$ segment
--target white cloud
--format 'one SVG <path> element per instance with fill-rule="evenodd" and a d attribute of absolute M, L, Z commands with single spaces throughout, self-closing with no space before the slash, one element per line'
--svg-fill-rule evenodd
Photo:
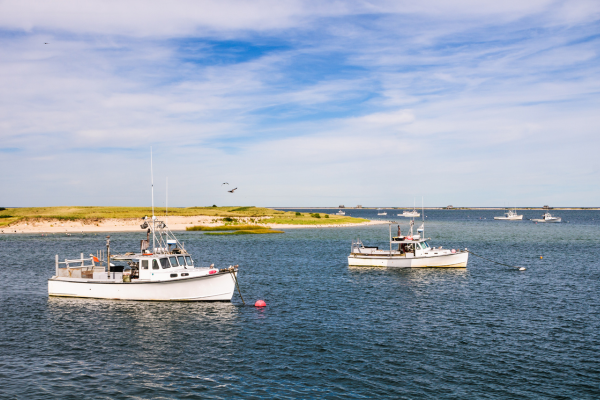
<path fill-rule="evenodd" d="M 158 2 L 18 2 L 0 2 L 0 27 L 14 32 L 0 37 L 3 54 L 0 63 L 0 168 L 15 172 L 2 175 L 0 203 L 13 205 L 80 204 L 144 204 L 147 192 L 131 190 L 131 182 L 146 182 L 148 147 L 154 145 L 158 175 L 168 175 L 173 188 L 179 187 L 179 205 L 221 204 L 232 199 L 218 191 L 221 179 L 240 182 L 238 204 L 275 205 L 321 205 L 342 203 L 391 204 L 408 191 L 445 203 L 493 204 L 502 189 L 528 200 L 536 197 L 528 188 L 532 183 L 551 182 L 538 191 L 563 204 L 595 205 L 600 199 L 600 191 L 588 188 L 600 172 L 593 150 L 597 147 L 599 77 L 597 43 L 593 37 L 598 8 L 595 2 L 534 1 L 530 2 L 292 2 L 177 2 L 168 7 Z M 263 53 L 229 59 L 220 56 L 229 50 L 212 44 L 242 37 L 241 47 L 275 43 L 274 48 Z M 101 182 L 110 182 L 115 194 L 94 195 Z M 182 48 L 180 39 L 200 42 L 193 50 Z M 562 193 L 565 180 L 581 198 Z"/>
<path fill-rule="evenodd" d="M 118 35 L 142 37 L 170 37 L 203 34 L 218 31 L 261 31 L 286 29 L 302 26 L 315 18 L 330 17 L 340 17 L 363 14 L 420 15 L 446 19 L 459 18 L 493 18 L 504 22 L 542 13 L 548 13 L 560 19 L 560 23 L 575 23 L 588 20 L 598 14 L 600 7 L 597 2 L 584 0 L 574 1 L 535 0 L 525 1 L 497 1 L 457 0 L 450 2 L 442 0 L 415 1 L 339 1 L 261 0 L 252 2 L 237 0 L 214 0 L 206 1 L 180 0 L 167 2 L 152 0 L 97 0 L 93 1 L 59 0 L 51 2 L 42 2 L 30 0 L 5 0 L 0 3 L 0 26 L 7 29 L 31 32 L 38 30 L 80 34 Z"/>

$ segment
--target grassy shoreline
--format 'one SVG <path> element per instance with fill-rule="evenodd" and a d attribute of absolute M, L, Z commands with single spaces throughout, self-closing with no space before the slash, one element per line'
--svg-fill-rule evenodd
<path fill-rule="evenodd" d="M 333 215 L 322 213 L 301 213 L 289 211 L 283 211 L 266 208 L 248 206 L 246 207 L 234 206 L 230 207 L 203 207 L 169 208 L 168 216 L 211 216 L 230 224 L 243 223 L 306 225 L 327 225 L 360 223 L 369 221 L 365 219 Z M 6 208 L 0 211 L 0 226 L 9 226 L 16 223 L 42 221 L 75 221 L 91 225 L 107 219 L 136 219 L 152 215 L 152 209 L 148 207 L 96 207 L 92 206 L 86 207 L 71 206 L 69 207 L 44 207 L 22 208 Z M 155 207 L 155 216 L 165 216 L 165 208 Z"/>
<path fill-rule="evenodd" d="M 257 234 L 265 234 L 284 233 L 284 231 L 274 230 L 269 227 L 262 225 L 250 225 L 246 224 L 244 225 L 232 225 L 210 226 L 197 226 L 187 227 L 185 231 L 203 231 L 208 235 L 234 235 Z"/>

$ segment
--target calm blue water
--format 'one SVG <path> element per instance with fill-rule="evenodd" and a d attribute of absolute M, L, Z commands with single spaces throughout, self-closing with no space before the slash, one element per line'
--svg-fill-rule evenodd
<path fill-rule="evenodd" d="M 296 229 L 281 235 L 232 236 L 206 236 L 199 232 L 186 232 L 179 235 L 198 262 L 220 266 L 239 263 L 242 292 L 248 304 L 260 298 L 269 304 L 264 310 L 242 305 L 237 295 L 231 303 L 152 303 L 48 298 L 46 280 L 54 272 L 53 254 L 71 258 L 103 247 L 104 235 L 64 236 L 0 235 L 0 397 L 25 399 L 136 398 L 496 398 L 600 398 L 600 211 L 555 211 L 567 224 L 492 221 L 496 211 L 427 211 L 427 233 L 433 246 L 466 247 L 477 253 L 502 262 L 528 267 L 524 273 L 472 257 L 466 270 L 398 270 L 348 268 L 346 259 L 352 239 L 359 236 L 365 243 L 386 246 L 387 225 L 358 228 Z M 136 248 L 143 233 L 112 234 L 117 252 Z M 376 210 L 348 210 L 352 216 L 372 216 Z M 541 212 L 525 212 L 525 218 L 537 217 Z M 397 217 L 405 231 L 409 220 Z"/>

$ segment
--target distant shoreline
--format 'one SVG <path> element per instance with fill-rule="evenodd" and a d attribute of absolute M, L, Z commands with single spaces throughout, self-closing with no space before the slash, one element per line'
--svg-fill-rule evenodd
<path fill-rule="evenodd" d="M 83 234 L 129 232 L 145 232 L 139 227 L 142 221 L 138 218 L 105 218 L 96 222 L 90 223 L 84 220 L 76 220 L 72 221 L 66 220 L 26 220 L 15 223 L 9 226 L 0 227 L 0 234 Z M 170 231 L 186 231 L 187 227 L 198 225 L 209 226 L 218 226 L 223 224 L 222 219 L 211 216 L 198 215 L 196 216 L 172 216 L 167 219 Z M 261 225 L 275 229 L 333 228 L 364 226 L 390 223 L 386 220 L 369 220 L 362 222 L 315 224 L 286 224 L 262 222 Z"/>
<path fill-rule="evenodd" d="M 426 210 L 446 210 L 450 211 L 455 210 L 504 210 L 508 209 L 527 210 L 539 210 L 543 211 L 548 210 L 568 210 L 581 211 L 600 210 L 600 207 L 552 207 L 548 208 L 538 207 L 454 207 L 450 208 L 444 207 L 416 207 L 417 210 L 423 209 Z M 279 210 L 330 210 L 334 209 L 357 210 L 375 210 L 379 209 L 388 210 L 411 210 L 416 208 L 411 206 L 412 207 L 270 207 L 268 208 Z"/>

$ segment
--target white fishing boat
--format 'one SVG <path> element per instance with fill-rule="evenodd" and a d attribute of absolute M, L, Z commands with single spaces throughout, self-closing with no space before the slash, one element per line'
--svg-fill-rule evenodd
<path fill-rule="evenodd" d="M 401 214 L 397 214 L 397 216 L 407 217 L 411 218 L 420 217 L 420 213 L 414 209 L 412 210 L 414 211 L 405 211 L 402 213 Z"/>
<path fill-rule="evenodd" d="M 414 222 L 412 219 L 409 236 L 402 236 L 398 225 L 398 236 L 392 237 L 390 223 L 389 249 L 381 249 L 371 246 L 365 246 L 360 239 L 352 242 L 351 252 L 348 258 L 349 266 L 358 266 L 398 268 L 421 268 L 434 267 L 457 268 L 466 268 L 469 254 L 467 250 L 443 249 L 439 247 L 431 247 L 424 235 L 424 223 L 419 227 L 417 236 L 412 234 Z"/>
<path fill-rule="evenodd" d="M 114 255 L 110 254 L 110 236 L 107 236 L 107 250 L 85 259 L 82 252 L 79 259 L 66 259 L 60 262 L 57 254 L 55 261 L 55 274 L 48 282 L 48 291 L 50 296 L 129 300 L 182 301 L 231 301 L 237 282 L 238 265 L 220 269 L 212 267 L 197 267 L 191 256 L 163 222 L 153 218 L 151 222 L 145 220 L 141 228 L 148 229 L 147 238 L 141 241 L 140 251 Z M 152 236 L 152 251 L 148 250 L 150 232 Z"/>
<path fill-rule="evenodd" d="M 146 230 L 146 239 L 141 240 L 139 252 L 112 255 L 110 251 L 110 236 L 106 237 L 106 252 L 100 251 L 86 259 L 82 252 L 79 259 L 67 259 L 59 262 L 59 255 L 55 256 L 55 275 L 48 280 L 48 296 L 128 300 L 179 301 L 231 301 L 235 287 L 239 288 L 237 281 L 238 265 L 217 269 L 213 264 L 209 267 L 198 267 L 184 246 L 169 229 L 166 222 L 158 221 L 154 214 L 153 178 L 152 180 L 152 219 L 144 217 L 141 228 Z"/>
<path fill-rule="evenodd" d="M 516 211 L 516 209 L 512 210 L 508 209 L 504 216 L 497 216 L 493 218 L 496 220 L 521 220 L 523 219 L 523 215 L 518 215 Z"/>
<path fill-rule="evenodd" d="M 547 223 L 557 223 L 561 222 L 561 218 L 559 217 L 553 217 L 549 212 L 545 212 L 542 216 L 542 218 L 540 219 L 532 219 L 530 220 L 534 222 Z"/>
<path fill-rule="evenodd" d="M 346 213 L 342 210 L 341 209 L 335 214 L 338 215 L 346 215 Z"/>
<path fill-rule="evenodd" d="M 377 211 L 378 209 L 378 214 L 376 215 L 380 216 L 384 216 L 388 214 L 387 213 L 385 210 L 384 212 L 382 208 L 378 208 Z"/>

